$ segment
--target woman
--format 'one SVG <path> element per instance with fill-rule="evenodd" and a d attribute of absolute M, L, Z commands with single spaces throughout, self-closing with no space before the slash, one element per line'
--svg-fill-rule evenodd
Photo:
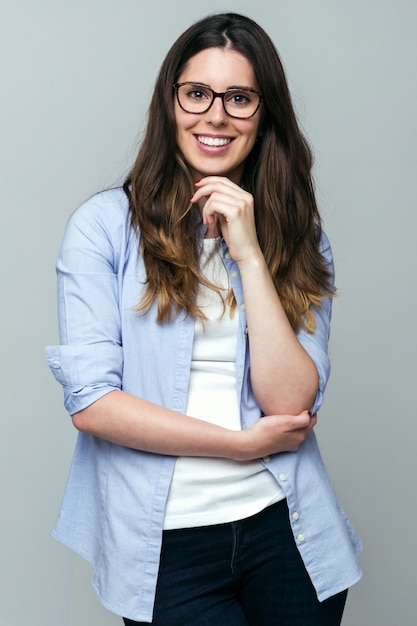
<path fill-rule="evenodd" d="M 95 569 L 94 585 L 104 606 L 124 617 L 125 624 L 190 625 L 340 625 L 347 588 L 361 577 L 356 558 L 360 545 L 330 486 L 313 432 L 329 371 L 327 352 L 333 282 L 331 251 L 321 227 L 311 179 L 311 153 L 297 125 L 282 66 L 271 40 L 255 22 L 234 13 L 209 16 L 189 28 L 172 47 L 162 65 L 153 96 L 145 138 L 124 188 L 99 193 L 80 208 L 70 219 L 58 261 L 61 346 L 47 348 L 50 367 L 64 388 L 66 407 L 80 433 L 55 536 L 91 562 Z"/>

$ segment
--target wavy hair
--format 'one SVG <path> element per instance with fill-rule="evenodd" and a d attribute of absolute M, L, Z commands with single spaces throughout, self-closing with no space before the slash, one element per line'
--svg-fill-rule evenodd
<path fill-rule="evenodd" d="M 173 87 L 189 60 L 198 53 L 208 48 L 230 48 L 240 53 L 251 62 L 263 98 L 260 136 L 245 163 L 242 184 L 254 197 L 256 226 L 259 242 L 273 281 L 291 325 L 296 332 L 301 327 L 314 332 L 314 318 L 311 308 L 333 293 L 330 271 L 319 249 L 321 222 L 316 203 L 311 172 L 313 162 L 311 150 L 297 123 L 283 67 L 274 45 L 263 29 L 251 19 L 233 12 L 208 16 L 188 28 L 171 47 L 161 67 L 150 104 L 147 128 L 134 165 L 124 184 L 124 188 L 129 200 L 132 226 L 138 234 L 147 275 L 146 288 L 137 309 L 146 312 L 155 300 L 158 307 L 158 322 L 169 320 L 172 314 L 184 310 L 189 314 L 204 319 L 204 314 L 197 305 L 196 299 L 199 282 L 208 284 L 201 273 L 199 263 L 201 216 L 197 206 L 189 202 L 194 190 L 192 174 L 177 145 Z"/>

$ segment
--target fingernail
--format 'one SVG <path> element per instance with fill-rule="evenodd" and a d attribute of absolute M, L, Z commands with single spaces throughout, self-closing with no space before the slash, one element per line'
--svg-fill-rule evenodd
<path fill-rule="evenodd" d="M 201 179 L 197 180 L 193 183 L 196 185 L 200 182 Z"/>

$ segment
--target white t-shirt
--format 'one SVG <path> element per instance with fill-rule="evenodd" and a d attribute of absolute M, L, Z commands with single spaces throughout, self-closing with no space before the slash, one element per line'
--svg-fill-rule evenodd
<path fill-rule="evenodd" d="M 234 430 L 241 430 L 239 398 L 236 387 L 235 369 L 238 322 L 238 312 L 231 316 L 229 307 L 224 303 L 229 289 L 228 276 L 222 260 L 220 243 L 219 239 L 204 239 L 201 261 L 203 274 L 222 289 L 222 298 L 213 290 L 201 285 L 197 302 L 203 309 L 209 321 L 196 320 L 189 388 L 187 411 L 188 415 Z M 184 528 L 223 523 L 245 518 L 284 498 L 284 493 L 273 477 L 257 460 L 244 462 L 229 459 L 197 457 L 178 457 L 176 464 L 166 507 L 164 529 Z"/>

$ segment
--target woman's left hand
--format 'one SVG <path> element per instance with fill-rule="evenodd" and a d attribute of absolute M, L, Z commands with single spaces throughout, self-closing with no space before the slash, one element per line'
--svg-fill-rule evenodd
<path fill-rule="evenodd" d="M 254 201 L 252 195 L 226 177 L 208 176 L 195 183 L 197 190 L 191 199 L 192 203 L 199 203 L 202 208 L 203 223 L 210 228 L 217 223 L 229 250 L 230 255 L 239 265 L 262 254 L 260 248 L 256 232 L 254 212 Z"/>

